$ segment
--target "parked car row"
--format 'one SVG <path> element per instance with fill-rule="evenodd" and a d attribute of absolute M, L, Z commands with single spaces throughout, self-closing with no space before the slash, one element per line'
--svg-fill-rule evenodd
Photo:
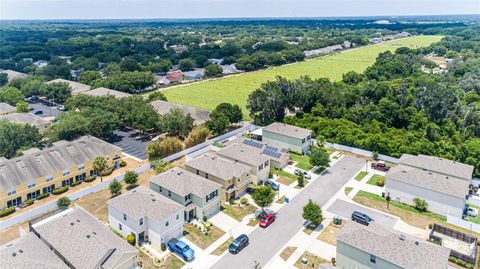
<path fill-rule="evenodd" d="M 303 174 L 304 178 L 308 180 L 312 179 L 311 178 L 310 174 L 307 173 L 307 172 L 299 170 L 300 169 L 296 169 L 294 172 L 294 174 L 298 176 Z"/>
<path fill-rule="evenodd" d="M 371 166 L 371 168 L 376 170 L 384 172 L 388 172 L 389 171 L 391 167 L 387 165 L 384 163 L 372 163 Z"/>

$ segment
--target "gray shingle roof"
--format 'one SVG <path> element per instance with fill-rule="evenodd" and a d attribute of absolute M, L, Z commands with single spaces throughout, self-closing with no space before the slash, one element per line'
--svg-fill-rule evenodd
<path fill-rule="evenodd" d="M 4 73 L 7 74 L 8 80 L 9 81 L 10 81 L 15 78 L 23 78 L 28 76 L 28 74 L 23 73 L 12 70 L 0 70 L 0 73 Z"/>
<path fill-rule="evenodd" d="M 210 113 L 207 111 L 201 110 L 191 107 L 181 105 L 161 100 L 157 100 L 150 103 L 154 108 L 157 112 L 158 114 L 163 115 L 164 115 L 170 112 L 173 108 L 177 108 L 181 109 L 184 113 L 189 114 L 194 120 L 194 124 L 198 125 L 203 123 L 209 119 L 209 117 Z"/>
<path fill-rule="evenodd" d="M 121 98 L 131 96 L 131 94 L 102 87 L 101 87 L 95 89 L 83 92 L 81 93 L 84 94 L 85 94 L 93 96 L 112 96 L 116 98 Z"/>
<path fill-rule="evenodd" d="M 45 223 L 34 227 L 35 231 L 77 269 L 84 269 L 99 268 L 100 263 L 109 252 L 113 252 L 103 263 L 102 268 L 112 268 L 126 255 L 135 255 L 139 252 L 124 240 L 119 237 L 109 230 L 105 225 L 82 209 L 76 207 L 74 210 L 62 216 L 60 216 Z"/>
<path fill-rule="evenodd" d="M 11 113 L 16 111 L 16 108 L 6 103 L 0 102 L 0 114 L 4 114 Z"/>
<path fill-rule="evenodd" d="M 424 169 L 447 175 L 453 176 L 470 180 L 472 176 L 474 168 L 473 166 L 450 160 L 431 156 L 423 155 L 418 155 L 418 156 L 407 154 L 403 154 L 400 159 L 400 164 L 401 164 L 421 169 Z"/>
<path fill-rule="evenodd" d="M 66 141 L 60 141 L 56 143 L 51 147 L 38 151 L 32 151 L 22 156 L 5 161 L 0 161 L 0 190 L 7 190 L 24 183 L 28 183 L 36 179 L 47 176 L 51 176 L 56 172 L 66 170 L 78 165 L 94 159 L 99 156 L 105 156 L 111 153 L 120 151 L 122 149 L 92 136 L 84 136 L 70 142 Z"/>
<path fill-rule="evenodd" d="M 207 153 L 186 163 L 187 167 L 188 166 L 224 180 L 230 180 L 234 177 L 239 178 L 244 174 L 249 173 L 250 167 L 212 154 Z"/>
<path fill-rule="evenodd" d="M 264 127 L 263 126 L 263 131 L 265 131 L 278 134 L 295 138 L 300 139 L 306 138 L 307 136 L 311 135 L 311 131 L 307 129 L 281 123 L 276 122 Z"/>
<path fill-rule="evenodd" d="M 426 189 L 446 194 L 464 199 L 468 193 L 470 181 L 452 176 L 448 176 L 441 174 L 411 167 L 400 164 L 390 170 L 387 174 L 387 186 L 388 188 L 388 183 L 391 179 Z"/>
<path fill-rule="evenodd" d="M 72 94 L 75 94 L 88 91 L 92 88 L 88 85 L 73 81 L 71 81 L 63 79 L 57 79 L 47 82 L 47 84 L 54 83 L 68 83 L 72 91 Z"/>
<path fill-rule="evenodd" d="M 121 212 L 134 219 L 139 219 L 143 217 L 147 217 L 156 221 L 161 222 L 184 209 L 185 207 L 144 186 L 140 186 L 106 202 L 108 205 L 112 206 Z"/>
<path fill-rule="evenodd" d="M 13 242 L 0 246 L 0 269 L 29 269 L 33 268 L 40 269 L 68 269 L 69 267 L 34 234 L 31 233 Z"/>
<path fill-rule="evenodd" d="M 221 188 L 222 186 L 215 182 L 192 173 L 186 170 L 179 168 L 174 168 L 155 176 L 151 178 L 150 182 L 169 190 L 181 196 L 185 196 L 191 193 L 197 196 L 202 198 L 211 193 Z"/>
<path fill-rule="evenodd" d="M 39 126 L 44 125 L 50 123 L 50 121 L 46 119 L 30 113 L 12 113 L 4 115 L 0 115 L 0 120 L 6 120 L 17 123 L 24 124 L 29 124 L 38 128 Z"/>
<path fill-rule="evenodd" d="M 280 155 L 279 157 L 271 156 L 273 155 L 268 155 L 269 159 L 273 161 L 284 162 L 288 160 L 289 156 L 288 151 L 284 149 L 274 146 L 255 140 L 253 140 L 256 144 L 257 143 L 263 146 L 258 148 L 250 145 L 247 145 L 257 152 L 257 154 L 263 153 L 267 146 L 277 148 L 277 153 L 281 154 Z M 252 140 L 244 137 L 225 142 L 224 145 L 227 145 L 226 146 L 238 143 L 243 143 L 243 141 L 248 140 Z"/>
<path fill-rule="evenodd" d="M 223 156 L 235 160 L 251 165 L 256 166 L 270 160 L 270 156 L 267 155 L 260 152 L 254 147 L 241 143 L 236 143 L 228 146 L 216 152 L 219 156 Z"/>
<path fill-rule="evenodd" d="M 367 226 L 351 222 L 348 222 L 337 236 L 337 240 L 397 265 L 398 266 L 407 269 L 423 269 L 427 268 L 434 269 L 445 269 L 448 263 L 448 258 L 450 254 L 450 250 L 444 247 L 428 242 L 423 239 L 398 234 L 397 232 L 388 230 L 384 227 L 374 222 Z"/>

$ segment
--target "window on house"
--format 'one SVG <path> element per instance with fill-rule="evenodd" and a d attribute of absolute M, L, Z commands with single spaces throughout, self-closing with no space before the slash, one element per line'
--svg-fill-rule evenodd
<path fill-rule="evenodd" d="M 119 223 L 119 230 L 122 230 L 122 224 Z"/>
<path fill-rule="evenodd" d="M 36 185 L 33 181 L 33 183 L 28 184 L 28 189 L 32 188 L 36 186 Z"/>
<path fill-rule="evenodd" d="M 126 220 L 127 220 L 127 215 L 125 214 L 123 214 L 123 219 Z"/>
<path fill-rule="evenodd" d="M 374 255 L 370 255 L 370 262 L 376 264 L 376 256 Z"/>
<path fill-rule="evenodd" d="M 169 190 L 168 192 L 168 196 L 171 196 L 171 191 Z"/>
<path fill-rule="evenodd" d="M 179 220 L 179 214 L 176 214 L 176 220 Z"/>
<path fill-rule="evenodd" d="M 163 192 L 163 191 L 162 187 L 159 187 L 159 191 L 162 192 Z"/>
<path fill-rule="evenodd" d="M 69 175 L 69 171 L 67 170 L 65 171 L 63 171 L 63 176 L 65 176 Z"/>
<path fill-rule="evenodd" d="M 139 223 L 140 226 L 142 226 L 144 222 L 142 221 L 144 221 L 143 218 L 140 218 Z"/>
<path fill-rule="evenodd" d="M 7 195 L 8 196 L 10 196 L 16 194 L 16 190 L 12 190 L 8 192 Z"/>
<path fill-rule="evenodd" d="M 239 178 L 238 177 L 237 182 L 240 182 L 242 180 Z"/>
<path fill-rule="evenodd" d="M 169 221 L 166 221 L 165 223 L 165 227 L 168 227 L 169 225 Z"/>
<path fill-rule="evenodd" d="M 209 177 L 208 172 L 207 174 L 206 172 L 205 176 L 208 180 Z"/>
<path fill-rule="evenodd" d="M 53 176 L 47 176 L 46 178 L 46 182 L 52 181 L 53 180 Z"/>
<path fill-rule="evenodd" d="M 196 169 L 196 174 L 199 175 L 199 171 L 200 170 Z"/>
<path fill-rule="evenodd" d="M 86 167 L 82 164 L 78 166 L 78 170 L 82 170 Z"/>

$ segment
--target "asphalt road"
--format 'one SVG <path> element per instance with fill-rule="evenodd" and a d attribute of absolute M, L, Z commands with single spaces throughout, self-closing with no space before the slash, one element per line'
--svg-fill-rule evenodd
<path fill-rule="evenodd" d="M 312 183 L 308 184 L 304 190 L 300 193 L 287 205 L 280 209 L 277 215 L 277 219 L 268 229 L 257 228 L 249 235 L 250 241 L 249 246 L 242 250 L 239 254 L 235 255 L 228 253 L 211 267 L 220 269 L 231 268 L 252 268 L 255 262 L 258 262 L 262 267 L 303 227 L 304 221 L 302 217 L 302 208 L 307 203 L 310 198 L 322 206 L 351 178 L 363 167 L 365 162 L 363 160 L 345 156 L 325 173 Z"/>
<path fill-rule="evenodd" d="M 111 143 L 122 148 L 123 152 L 138 158 L 144 160 L 148 158 L 147 149 L 148 140 L 145 141 L 134 138 L 135 131 L 129 131 L 115 130 L 113 137 L 108 141 Z"/>
<path fill-rule="evenodd" d="M 363 213 L 374 219 L 374 221 L 388 227 L 393 227 L 398 219 L 370 209 L 350 202 L 342 200 L 337 199 L 327 210 L 332 213 L 340 216 L 350 220 L 352 215 L 353 211 L 358 211 Z"/>

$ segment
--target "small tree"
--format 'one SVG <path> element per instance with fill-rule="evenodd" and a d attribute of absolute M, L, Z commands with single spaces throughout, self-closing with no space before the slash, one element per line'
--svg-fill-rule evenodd
<path fill-rule="evenodd" d="M 98 157 L 96 157 L 92 165 L 93 169 L 95 170 L 98 175 L 100 175 L 101 181 L 102 182 L 103 182 L 102 173 L 107 167 L 107 162 L 105 158 L 106 157 L 100 156 Z"/>
<path fill-rule="evenodd" d="M 322 223 L 323 219 L 322 211 L 319 205 L 314 202 L 310 199 L 309 198 L 309 202 L 303 208 L 303 218 L 308 221 L 316 227 Z"/>
<path fill-rule="evenodd" d="M 427 211 L 428 207 L 428 203 L 424 200 L 419 198 L 414 198 L 415 208 L 419 211 L 423 212 Z"/>
<path fill-rule="evenodd" d="M 132 171 L 128 171 L 125 173 L 124 180 L 129 186 L 129 188 L 132 188 L 136 186 L 138 181 L 138 176 L 139 176 L 136 172 Z"/>
<path fill-rule="evenodd" d="M 253 193 L 252 197 L 255 202 L 258 206 L 262 208 L 262 212 L 265 213 L 265 208 L 270 206 L 273 202 L 275 197 L 275 193 L 271 187 L 269 186 L 259 186 L 261 187 L 257 187 L 255 192 Z"/>
<path fill-rule="evenodd" d="M 309 156 L 310 158 L 309 157 L 310 162 L 313 166 L 328 167 L 329 163 L 329 156 L 327 152 L 324 148 L 318 147 L 313 147 Z"/>
<path fill-rule="evenodd" d="M 130 234 L 126 237 L 127 242 L 133 246 L 135 245 L 135 243 L 136 239 L 134 235 Z"/>
<path fill-rule="evenodd" d="M 210 132 L 206 127 L 202 126 L 197 126 L 192 129 L 192 130 L 188 135 L 184 142 L 186 148 L 188 148 L 204 142 L 205 142 L 207 137 L 209 136 Z"/>
<path fill-rule="evenodd" d="M 112 195 L 112 196 L 116 196 L 120 194 L 121 194 L 122 186 L 121 182 L 119 182 L 115 179 L 109 184 L 109 188 Z"/>
<path fill-rule="evenodd" d="M 208 77 L 214 77 L 222 74 L 223 70 L 219 65 L 213 64 L 211 64 L 205 67 L 205 75 Z"/>
<path fill-rule="evenodd" d="M 71 202 L 69 198 L 65 196 L 57 200 L 57 206 L 60 207 L 66 207 L 68 208 L 70 206 Z"/>
<path fill-rule="evenodd" d="M 372 157 L 374 160 L 379 160 L 378 152 L 373 152 Z"/>
<path fill-rule="evenodd" d="M 302 188 L 304 187 L 304 177 L 303 173 L 299 173 L 301 174 L 297 177 L 298 186 Z"/>
<path fill-rule="evenodd" d="M 165 162 L 161 159 L 155 159 L 150 161 L 151 165 L 155 171 L 157 173 L 161 173 L 168 169 L 166 168 L 168 167 L 166 162 Z"/>
<path fill-rule="evenodd" d="M 147 151 L 149 158 L 149 160 L 152 160 L 165 157 L 183 150 L 183 146 L 180 140 L 176 137 L 165 137 L 167 138 L 160 140 L 162 141 L 154 141 L 149 143 L 147 147 Z"/>
<path fill-rule="evenodd" d="M 28 105 L 28 103 L 24 101 L 19 101 L 21 102 L 17 102 L 16 107 L 16 112 L 19 113 L 26 113 L 30 111 Z"/>
<path fill-rule="evenodd" d="M 385 199 L 386 199 L 387 205 L 387 209 L 389 209 L 389 204 L 391 200 L 390 193 L 388 193 Z"/>

